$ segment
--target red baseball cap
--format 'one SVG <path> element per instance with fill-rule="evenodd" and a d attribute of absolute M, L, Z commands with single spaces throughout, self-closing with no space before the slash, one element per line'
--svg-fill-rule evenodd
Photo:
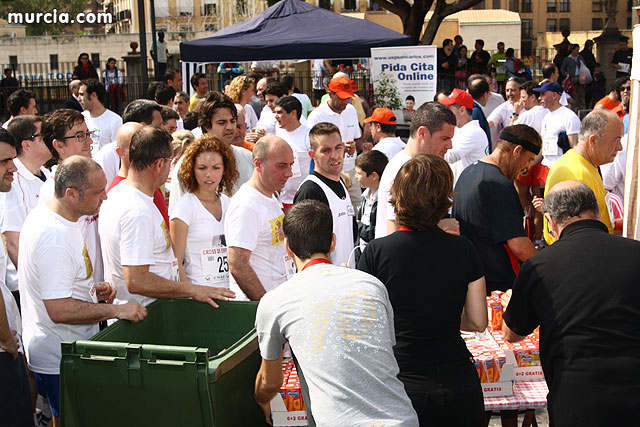
<path fill-rule="evenodd" d="M 354 95 L 352 85 L 353 82 L 347 77 L 336 77 L 330 80 L 329 86 L 329 90 L 336 93 L 340 99 L 352 98 Z"/>
<path fill-rule="evenodd" d="M 371 116 L 365 119 L 364 118 L 364 123 L 368 123 L 375 122 L 383 124 L 392 125 L 397 125 L 397 120 L 393 111 L 387 108 L 376 108 Z"/>
<path fill-rule="evenodd" d="M 444 105 L 449 106 L 455 104 L 465 107 L 469 109 L 473 109 L 473 98 L 468 92 L 455 88 L 452 92 L 448 97 L 441 100 L 439 102 Z"/>

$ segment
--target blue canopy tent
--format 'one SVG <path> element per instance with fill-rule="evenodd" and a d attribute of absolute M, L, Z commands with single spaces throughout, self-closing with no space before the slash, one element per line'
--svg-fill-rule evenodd
<path fill-rule="evenodd" d="M 412 44 L 410 37 L 368 21 L 344 16 L 299 0 L 282 0 L 260 14 L 246 21 L 221 30 L 209 37 L 180 44 L 180 52 L 183 63 L 183 81 L 188 82 L 191 74 L 200 66 L 214 62 L 241 62 L 259 60 L 284 60 L 361 58 L 370 57 L 372 47 L 408 46 Z"/>

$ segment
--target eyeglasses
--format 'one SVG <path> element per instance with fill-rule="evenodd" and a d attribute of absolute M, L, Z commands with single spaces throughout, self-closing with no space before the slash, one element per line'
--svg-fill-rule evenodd
<path fill-rule="evenodd" d="M 32 135 L 28 138 L 26 138 L 24 139 L 31 140 L 35 140 L 37 138 L 41 137 L 41 134 L 39 133 L 37 134 Z"/>
<path fill-rule="evenodd" d="M 621 91 L 630 91 L 631 87 L 629 86 L 622 86 L 621 89 Z"/>
<path fill-rule="evenodd" d="M 65 140 L 68 139 L 75 138 L 78 140 L 77 141 L 81 143 L 86 141 L 87 139 L 92 137 L 94 133 L 92 132 L 81 132 L 71 136 L 66 136 L 61 139 Z"/>

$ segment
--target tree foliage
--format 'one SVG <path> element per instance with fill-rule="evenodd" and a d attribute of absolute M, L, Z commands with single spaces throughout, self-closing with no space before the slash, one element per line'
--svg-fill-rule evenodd
<path fill-rule="evenodd" d="M 35 21 L 38 15 L 33 15 L 34 19 L 33 23 L 22 21 L 25 26 L 27 35 L 60 34 L 66 33 L 77 13 L 83 12 L 88 5 L 88 0 L 12 0 L 10 1 L 0 1 L 0 17 L 8 20 L 10 13 L 18 13 L 22 14 L 24 20 L 27 17 L 23 14 L 36 14 L 53 13 L 55 8 L 58 17 L 63 13 L 69 13 L 69 23 L 59 22 L 45 23 L 43 15 L 40 15 L 39 23 Z"/>
<path fill-rule="evenodd" d="M 468 9 L 480 3 L 483 0 L 455 0 L 447 2 L 446 0 L 414 0 L 412 5 L 406 0 L 374 0 L 383 8 L 399 16 L 403 25 L 403 33 L 411 36 L 416 45 L 419 41 L 426 45 L 432 43 L 439 27 L 444 18 L 459 11 Z M 425 18 L 427 13 L 432 7 L 435 2 L 435 6 L 433 16 L 429 21 L 422 38 L 420 38 Z"/>

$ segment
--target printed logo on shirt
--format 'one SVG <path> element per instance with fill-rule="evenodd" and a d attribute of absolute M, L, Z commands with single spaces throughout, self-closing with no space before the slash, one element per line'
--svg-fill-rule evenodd
<path fill-rule="evenodd" d="M 82 254 L 84 259 L 86 271 L 86 279 L 90 278 L 92 276 L 93 272 L 93 268 L 92 263 L 87 250 L 86 243 L 84 243 Z"/>
<path fill-rule="evenodd" d="M 284 217 L 284 213 L 278 217 L 270 220 L 269 222 L 271 226 L 272 234 L 272 245 L 280 244 L 284 242 L 284 233 L 282 227 Z"/>
<path fill-rule="evenodd" d="M 161 224 L 161 227 L 163 231 L 165 239 L 166 245 L 166 249 L 170 249 L 172 245 L 169 233 L 168 228 L 164 219 L 163 220 Z"/>

